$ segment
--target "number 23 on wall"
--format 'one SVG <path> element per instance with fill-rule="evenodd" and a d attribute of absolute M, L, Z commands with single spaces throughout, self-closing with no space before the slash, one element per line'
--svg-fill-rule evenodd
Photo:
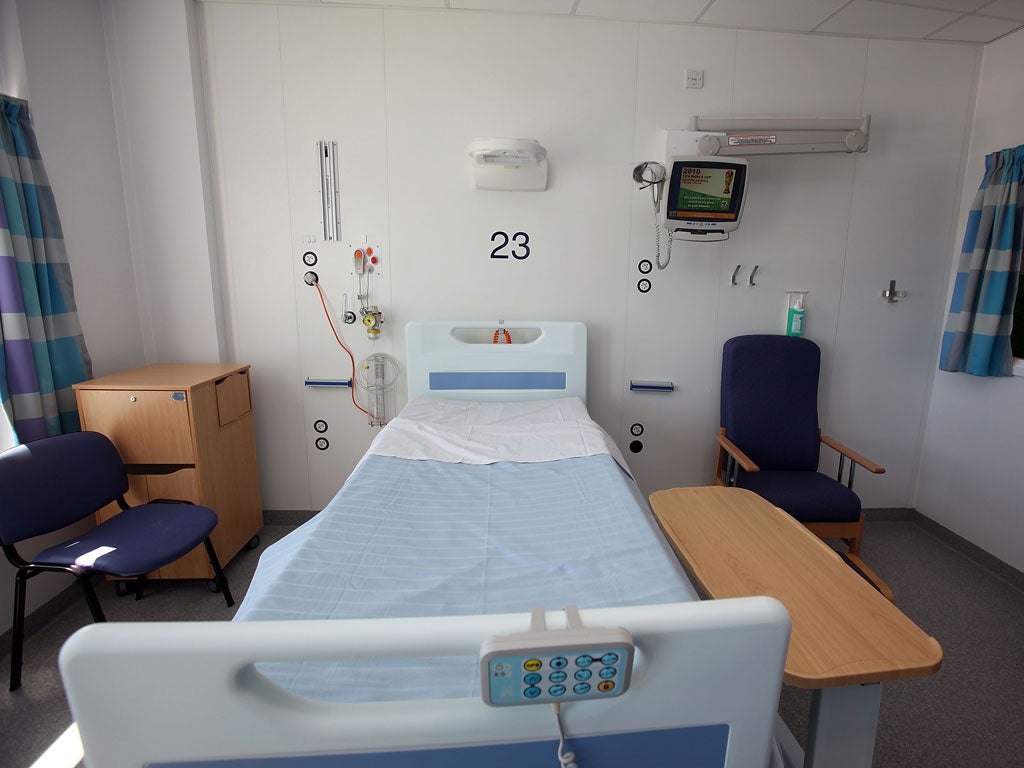
<path fill-rule="evenodd" d="M 491 243 L 499 243 L 491 250 L 490 259 L 508 259 L 510 255 L 513 259 L 522 260 L 528 258 L 531 252 L 528 233 L 520 231 L 510 236 L 505 231 L 495 231 L 490 237 Z M 511 249 L 508 247 L 512 243 Z"/>

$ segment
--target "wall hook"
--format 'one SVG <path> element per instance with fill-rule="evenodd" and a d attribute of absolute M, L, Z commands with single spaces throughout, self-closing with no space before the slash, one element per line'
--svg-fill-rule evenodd
<path fill-rule="evenodd" d="M 739 272 L 743 265 L 737 265 L 732 274 L 731 279 L 731 283 L 733 286 L 737 285 L 737 276 Z"/>
<path fill-rule="evenodd" d="M 896 290 L 896 280 L 890 280 L 888 289 L 882 292 L 882 296 L 887 299 L 888 303 L 896 303 L 898 300 L 907 296 L 907 291 L 900 291 Z"/>
<path fill-rule="evenodd" d="M 754 281 L 755 276 L 759 269 L 759 265 L 755 265 L 752 270 L 750 275 L 748 279 L 748 285 L 752 287 L 756 286 L 756 283 Z"/>

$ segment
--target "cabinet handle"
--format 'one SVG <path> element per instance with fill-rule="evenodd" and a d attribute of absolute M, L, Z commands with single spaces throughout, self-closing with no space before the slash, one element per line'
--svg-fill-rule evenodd
<path fill-rule="evenodd" d="M 138 398 L 137 396 L 133 395 L 129 397 L 130 402 L 137 402 Z"/>

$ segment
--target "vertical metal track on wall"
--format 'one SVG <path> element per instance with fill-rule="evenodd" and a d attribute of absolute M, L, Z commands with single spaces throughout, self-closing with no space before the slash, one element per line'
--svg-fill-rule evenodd
<path fill-rule="evenodd" d="M 337 141 L 322 140 L 317 142 L 317 146 L 320 169 L 322 203 L 323 233 L 325 241 L 337 241 L 341 235 L 340 208 L 340 195 L 338 185 L 338 174 Z"/>

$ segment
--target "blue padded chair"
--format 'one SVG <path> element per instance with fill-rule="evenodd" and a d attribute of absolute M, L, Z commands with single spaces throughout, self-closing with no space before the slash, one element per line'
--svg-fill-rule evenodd
<path fill-rule="evenodd" d="M 215 573 L 214 583 L 223 593 L 229 607 L 235 604 L 209 536 L 217 523 L 217 515 L 208 508 L 182 502 L 156 501 L 130 508 L 123 496 L 129 487 L 126 469 L 116 448 L 105 435 L 94 432 L 79 432 L 47 438 L 21 445 L 0 454 L 0 543 L 8 560 L 16 567 L 10 690 L 20 688 L 23 644 L 26 584 L 28 579 L 45 572 L 70 572 L 82 588 L 94 621 L 106 621 L 90 579 L 97 574 L 139 578 L 180 558 L 202 543 Z M 33 537 L 53 532 L 89 517 L 115 500 L 122 511 L 83 534 L 39 552 L 32 560 L 23 559 L 14 546 Z"/>
<path fill-rule="evenodd" d="M 864 528 L 860 500 L 852 489 L 854 470 L 858 465 L 877 475 L 886 470 L 822 433 L 818 427 L 817 396 L 821 350 L 809 339 L 776 335 L 744 335 L 727 340 L 723 349 L 721 392 L 721 425 L 715 483 L 750 489 L 794 517 L 819 537 L 844 539 L 853 555 L 858 555 Z M 839 471 L 836 480 L 819 472 L 819 447 L 822 442 L 840 453 Z M 850 460 L 847 481 L 843 483 L 844 462 Z"/>

